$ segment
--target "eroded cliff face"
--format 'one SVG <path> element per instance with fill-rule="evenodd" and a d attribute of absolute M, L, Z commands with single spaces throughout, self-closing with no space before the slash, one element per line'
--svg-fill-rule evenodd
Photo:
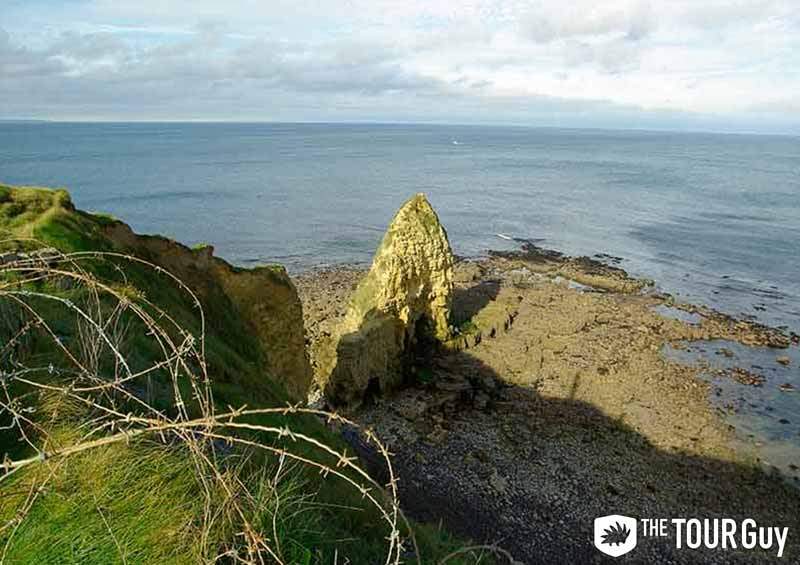
<path fill-rule="evenodd" d="M 419 340 L 445 341 L 450 337 L 449 320 L 453 283 L 453 256 L 446 233 L 433 209 L 423 194 L 417 194 L 403 205 L 392 221 L 375 255 L 371 269 L 355 290 L 343 320 L 323 349 L 316 383 L 333 404 L 355 405 L 362 401 L 367 392 L 383 393 L 402 382 L 404 369 Z"/>
<path fill-rule="evenodd" d="M 294 400 L 306 400 L 312 379 L 312 374 L 305 347 L 302 305 L 292 281 L 282 266 L 268 266 L 249 269 L 240 269 L 213 255 L 213 247 L 207 246 L 197 249 L 192 249 L 172 240 L 158 236 L 136 235 L 125 223 L 115 222 L 105 227 L 107 237 L 116 245 L 126 250 L 132 250 L 138 256 L 152 261 L 175 275 L 191 288 L 205 304 L 226 305 L 237 310 L 261 345 L 260 359 L 264 376 L 281 383 Z"/>

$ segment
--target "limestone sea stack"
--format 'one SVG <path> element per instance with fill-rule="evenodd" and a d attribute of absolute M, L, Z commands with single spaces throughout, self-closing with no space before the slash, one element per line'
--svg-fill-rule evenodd
<path fill-rule="evenodd" d="M 408 200 L 395 215 L 374 257 L 370 271 L 358 285 L 351 297 L 346 315 L 322 353 L 316 382 L 330 403 L 337 405 L 358 405 L 368 393 L 384 393 L 402 383 L 404 374 L 414 356 L 415 347 L 422 342 L 445 341 L 450 337 L 449 322 L 453 283 L 453 254 L 445 231 L 425 195 L 420 193 Z"/>

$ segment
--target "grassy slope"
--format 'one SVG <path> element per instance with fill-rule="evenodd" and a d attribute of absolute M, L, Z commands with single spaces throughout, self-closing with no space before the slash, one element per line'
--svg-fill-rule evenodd
<path fill-rule="evenodd" d="M 200 560 L 196 537 L 202 509 L 202 497 L 185 453 L 154 442 L 109 447 L 69 461 L 16 532 L 9 547 L 8 563 L 119 563 L 123 554 L 127 563 L 188 563 Z M 380 561 L 386 533 L 374 511 L 365 510 L 359 496 L 335 481 L 322 481 L 317 474 L 300 470 L 283 484 L 286 500 L 297 502 L 282 514 L 280 529 L 285 553 L 295 562 L 331 562 L 335 546 L 357 564 Z M 115 220 L 74 210 L 65 191 L 0 186 L 0 237 L 34 238 L 63 251 L 110 250 L 113 245 L 103 236 L 102 226 Z M 257 373 L 258 346 L 230 304 L 220 297 L 203 305 L 210 323 L 207 328 L 207 357 L 219 406 L 283 406 L 287 397 L 280 387 Z M 126 281 L 193 331 L 198 329 L 197 313 L 182 293 L 144 268 L 129 265 L 126 270 Z M 0 522 L 11 519 L 28 492 L 24 490 L 38 471 L 32 471 L 0 484 Z M 438 533 L 420 527 L 418 534 L 427 563 L 453 548 L 453 542 Z M 252 459 L 246 474 L 254 491 L 268 491 L 265 480 L 272 463 L 267 459 Z M 327 432 L 315 419 L 292 420 L 291 427 L 342 448 L 341 440 Z M 148 350 L 148 341 L 132 339 L 129 354 L 146 362 L 156 353 Z M 0 431 L 0 453 L 20 454 L 18 445 Z M 233 533 L 221 526 L 216 533 L 220 542 Z M 98 277 L 114 274 L 98 266 Z M 258 423 L 282 423 L 265 418 Z M 0 549 L 7 541 L 0 533 Z"/>

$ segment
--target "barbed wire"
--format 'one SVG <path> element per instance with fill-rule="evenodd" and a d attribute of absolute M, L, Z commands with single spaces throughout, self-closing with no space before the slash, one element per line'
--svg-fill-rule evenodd
<path fill-rule="evenodd" d="M 37 469 L 13 518 L 0 525 L 0 534 L 5 537 L 0 563 L 5 562 L 15 535 L 68 459 L 109 446 L 151 438 L 165 445 L 177 444 L 187 452 L 204 497 L 200 547 L 211 563 L 223 558 L 244 564 L 286 563 L 277 529 L 279 498 L 272 515 L 271 532 L 260 531 L 249 516 L 247 502 L 257 500 L 244 482 L 226 466 L 233 445 L 249 453 L 261 452 L 273 460 L 276 469 L 273 487 L 292 465 L 314 470 L 324 477 L 336 477 L 376 510 L 387 531 L 385 565 L 399 565 L 408 545 L 417 563 L 422 561 L 415 535 L 399 504 L 398 483 L 389 451 L 374 432 L 337 413 L 298 405 L 217 409 L 206 359 L 207 320 L 200 298 L 189 286 L 167 270 L 147 260 L 126 253 L 95 251 L 64 253 L 31 239 L 0 240 L 0 248 L 11 246 L 29 251 L 0 254 L 0 334 L 8 338 L 0 347 L 0 419 L 0 431 L 17 436 L 31 455 L 0 461 L 0 486 L 25 469 Z M 384 461 L 389 482 L 380 484 L 358 464 L 358 458 L 292 426 L 296 418 L 310 418 L 358 430 Z M 131 282 L 131 271 L 137 270 L 177 289 L 196 320 L 194 333 L 163 305 L 157 304 Z M 42 397 L 80 408 L 67 439 L 55 432 L 61 422 L 41 409 Z M 236 523 L 235 534 L 218 548 L 210 547 L 222 505 Z M 504 557 L 508 554 L 494 545 L 468 547 L 447 555 L 442 563 L 462 554 L 489 553 Z M 126 556 L 98 505 L 97 509 L 124 562 Z M 253 417 L 277 416 L 282 425 L 254 424 Z M 149 356 L 131 354 L 132 342 L 138 340 L 138 348 L 157 352 Z M 62 326 L 71 323 L 68 336 Z"/>
<path fill-rule="evenodd" d="M 255 528 L 242 505 L 244 482 L 223 471 L 221 445 L 265 452 L 277 462 L 292 461 L 343 481 L 378 511 L 387 529 L 386 565 L 399 563 L 411 530 L 401 531 L 396 479 L 387 448 L 368 430 L 365 435 L 384 459 L 390 477 L 387 485 L 379 484 L 358 465 L 358 458 L 291 427 L 292 418 L 312 416 L 358 428 L 357 424 L 337 414 L 295 406 L 275 408 L 240 408 L 217 412 L 205 357 L 206 319 L 200 299 L 187 284 L 158 265 L 133 255 L 111 252 L 62 253 L 32 240 L 23 242 L 31 251 L 0 255 L 0 295 L 2 326 L 8 338 L 0 347 L 0 414 L 7 418 L 4 433 L 16 433 L 32 455 L 0 462 L 0 485 L 24 469 L 35 466 L 46 470 L 38 475 L 13 519 L 0 526 L 6 540 L 0 559 L 5 561 L 15 533 L 68 458 L 110 445 L 148 438 L 180 443 L 190 455 L 205 501 L 204 526 L 211 527 L 215 492 L 223 492 L 239 524 L 241 544 L 232 543 L 223 551 L 225 557 L 244 563 L 285 563 L 275 531 L 271 537 Z M 197 315 L 198 331 L 194 335 L 167 310 L 131 287 L 126 263 L 174 285 Z M 82 407 L 82 418 L 73 427 L 82 432 L 64 445 L 37 411 L 35 391 Z M 158 354 L 150 363 L 136 365 L 125 350 L 126 334 L 139 330 Z M 146 391 L 156 378 L 170 390 L 170 402 L 156 406 Z M 270 415 L 282 417 L 281 426 L 260 425 L 242 419 Z M 35 342 L 36 351 L 48 350 L 48 362 L 36 364 L 37 355 L 28 355 Z M 105 268 L 118 275 L 116 281 L 105 280 L 96 274 Z M 67 339 L 61 326 L 70 320 L 73 333 Z M 204 531 L 200 537 L 205 545 L 212 536 Z M 281 443 L 267 442 L 265 437 L 279 439 Z M 42 337 L 50 343 L 42 348 Z"/>

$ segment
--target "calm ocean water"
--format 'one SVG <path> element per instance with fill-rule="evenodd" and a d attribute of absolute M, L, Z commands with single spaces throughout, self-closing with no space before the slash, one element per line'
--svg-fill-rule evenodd
<path fill-rule="evenodd" d="M 413 192 L 424 191 L 438 210 L 457 254 L 472 255 L 515 246 L 496 234 L 541 241 L 541 245 L 574 254 L 608 253 L 623 258 L 622 266 L 634 274 L 655 279 L 661 288 L 682 298 L 800 332 L 800 138 L 714 134 L 444 126 L 254 124 L 0 124 L 0 183 L 67 187 L 80 208 L 113 213 L 141 232 L 165 234 L 189 244 L 214 243 L 218 254 L 235 263 L 281 262 L 294 271 L 322 264 L 369 261 L 393 213 Z M 735 421 L 743 433 L 768 442 L 762 453 L 782 466 L 800 460 L 800 394 L 778 393 L 776 383 L 790 381 L 800 388 L 800 357 L 795 346 L 790 352 L 793 362 L 789 368 L 775 364 L 775 352 L 756 351 L 750 361 L 770 376 L 770 390 L 752 391 L 727 383 L 725 393 L 746 398 L 752 407 Z"/>
<path fill-rule="evenodd" d="M 800 138 L 712 134 L 442 126 L 256 124 L 0 124 L 0 182 L 68 187 L 81 208 L 113 213 L 141 232 L 166 234 L 187 243 L 213 242 L 218 254 L 238 264 L 281 262 L 293 271 L 321 264 L 369 261 L 392 214 L 407 197 L 420 190 L 428 194 L 446 226 L 456 252 L 469 256 L 512 245 L 495 234 L 542 240 L 542 244 L 573 254 L 609 253 L 624 258 L 623 268 L 654 279 L 666 290 L 735 314 L 751 315 L 766 323 L 800 328 Z"/>

